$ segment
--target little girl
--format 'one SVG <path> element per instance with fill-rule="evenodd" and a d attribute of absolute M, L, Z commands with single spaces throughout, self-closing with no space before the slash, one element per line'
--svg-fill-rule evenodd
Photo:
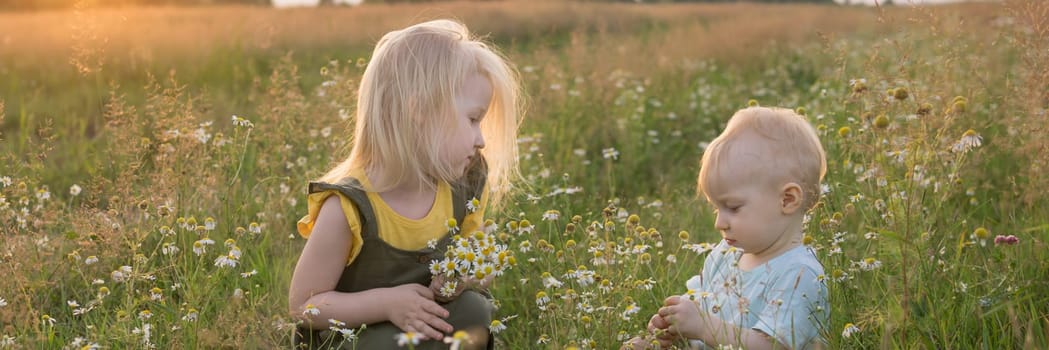
<path fill-rule="evenodd" d="M 422 339 L 415 349 L 445 348 L 443 340 L 458 331 L 466 331 L 474 347 L 492 346 L 488 329 L 493 307 L 487 298 L 471 288 L 448 300 L 436 293 L 441 283 L 430 278 L 429 263 L 442 257 L 450 236 L 450 218 L 465 232 L 480 230 L 488 201 L 496 205 L 509 188 L 509 180 L 518 176 L 516 136 L 520 113 L 520 87 L 516 73 L 502 56 L 472 36 L 463 24 L 448 20 L 435 20 L 388 33 L 378 42 L 360 84 L 351 155 L 309 186 L 308 214 L 298 222 L 298 232 L 308 239 L 293 274 L 289 295 L 290 311 L 303 321 L 293 338 L 297 348 L 397 349 L 397 343 Z M 350 330 L 366 325 L 365 330 L 346 338 L 338 330 Z M 483 293 L 488 281 L 471 284 Z"/>

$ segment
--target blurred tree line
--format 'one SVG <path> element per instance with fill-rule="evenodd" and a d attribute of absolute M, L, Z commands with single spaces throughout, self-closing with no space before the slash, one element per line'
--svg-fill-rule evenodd
<path fill-rule="evenodd" d="M 191 6 L 233 4 L 271 6 L 273 0 L 0 0 L 0 10 L 34 10 L 72 8 L 76 5 L 88 7 L 140 6 L 161 6 L 182 5 Z M 774 3 L 833 3 L 835 0 L 578 0 L 576 1 L 603 2 L 658 3 L 689 2 L 751 2 Z M 365 3 L 400 3 L 447 1 L 449 0 L 364 0 Z M 339 6 L 340 0 L 316 0 L 320 6 Z M 490 0 L 474 0 L 478 1 L 492 1 Z"/>

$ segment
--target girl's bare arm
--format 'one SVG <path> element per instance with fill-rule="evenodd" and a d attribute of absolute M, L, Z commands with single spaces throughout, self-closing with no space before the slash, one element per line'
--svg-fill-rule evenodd
<path fill-rule="evenodd" d="M 403 330 L 419 332 L 433 338 L 442 337 L 441 331 L 450 331 L 452 327 L 440 318 L 447 316 L 447 311 L 434 302 L 432 292 L 425 286 L 413 284 L 348 293 L 334 291 L 346 265 L 351 246 L 351 230 L 341 206 L 339 196 L 330 196 L 323 204 L 294 272 L 289 293 L 289 307 L 292 314 L 304 321 L 307 326 L 317 329 L 327 329 L 330 319 L 346 322 L 346 327 L 355 328 L 361 325 L 390 320 Z M 316 316 L 306 310 L 311 305 L 318 310 Z"/>

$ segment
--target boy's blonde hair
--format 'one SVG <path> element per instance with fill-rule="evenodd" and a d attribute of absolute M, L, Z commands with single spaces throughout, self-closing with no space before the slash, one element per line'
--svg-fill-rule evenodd
<path fill-rule="evenodd" d="M 349 175 L 353 169 L 363 169 L 367 172 L 378 171 L 395 177 L 386 179 L 384 188 L 374 188 L 381 192 L 413 180 L 432 190 L 439 179 L 453 184 L 462 174 L 450 164 L 442 163 L 441 153 L 456 127 L 455 98 L 468 75 L 476 73 L 485 76 L 492 85 L 493 96 L 480 127 L 487 144 L 481 152 L 487 162 L 487 183 L 491 191 L 490 202 L 496 203 L 510 187 L 510 180 L 518 177 L 516 136 L 521 110 L 519 79 L 517 73 L 497 51 L 472 36 L 464 24 L 449 20 L 434 20 L 387 33 L 379 40 L 361 80 L 355 117 L 356 124 L 350 155 L 318 180 L 325 182 L 336 182 Z"/>
<path fill-rule="evenodd" d="M 758 148 L 765 152 L 763 161 L 772 163 L 760 168 L 765 173 L 756 175 L 765 175 L 778 186 L 788 182 L 798 183 L 804 193 L 803 209 L 810 209 L 817 203 L 820 193 L 820 183 L 826 171 L 826 162 L 825 153 L 815 130 L 804 117 L 791 110 L 781 108 L 749 107 L 736 112 L 729 121 L 724 131 L 708 145 L 702 157 L 700 170 L 697 181 L 697 189 L 700 193 L 707 194 L 712 180 L 712 172 L 718 171 L 718 167 L 744 133 L 751 132 L 764 138 L 766 142 Z"/>

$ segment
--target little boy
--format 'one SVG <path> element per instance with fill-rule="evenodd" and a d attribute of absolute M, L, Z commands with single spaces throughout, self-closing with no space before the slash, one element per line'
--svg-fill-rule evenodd
<path fill-rule="evenodd" d="M 821 180 L 826 170 L 825 154 L 814 128 L 802 117 L 788 109 L 753 107 L 738 111 L 730 120 L 724 132 L 710 143 L 703 156 L 697 183 L 698 189 L 714 207 L 717 215 L 715 225 L 723 239 L 707 255 L 701 274 L 687 281 L 688 292 L 681 296 L 671 296 L 651 319 L 647 328 L 656 334 L 655 340 L 631 339 L 624 348 L 647 348 L 657 342 L 665 348 L 679 340 L 688 340 L 691 346 L 702 349 L 726 346 L 760 349 L 780 348 L 799 349 L 817 347 L 821 344 L 820 329 L 826 324 L 829 314 L 826 286 L 822 281 L 823 269 L 812 251 L 802 244 L 805 213 L 819 200 Z"/>

